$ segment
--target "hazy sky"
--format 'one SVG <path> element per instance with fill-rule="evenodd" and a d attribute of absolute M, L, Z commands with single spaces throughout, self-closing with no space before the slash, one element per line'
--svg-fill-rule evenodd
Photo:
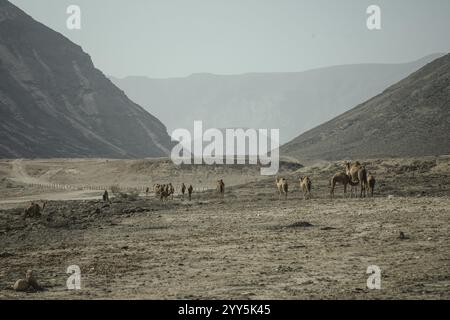
<path fill-rule="evenodd" d="M 11 0 L 34 18 L 68 37 L 90 54 L 96 66 L 106 74 L 120 77 L 132 75 L 143 75 L 151 77 L 182 77 L 194 73 L 204 72 L 220 74 L 237 74 L 249 72 L 271 72 L 298 71 L 332 65 L 374 62 L 405 62 L 414 60 L 431 53 L 450 52 L 450 0 L 233 0 Z M 381 7 L 382 31 L 369 31 L 366 26 L 366 8 L 373 3 Z M 66 26 L 66 8 L 72 4 L 79 5 L 82 11 L 82 30 L 69 30 Z"/>

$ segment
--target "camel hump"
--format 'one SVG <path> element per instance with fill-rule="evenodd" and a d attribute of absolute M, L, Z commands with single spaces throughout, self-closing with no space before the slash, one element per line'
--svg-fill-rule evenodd
<path fill-rule="evenodd" d="M 20 279 L 16 281 L 13 287 L 14 290 L 17 291 L 26 291 L 28 290 L 30 286 L 27 280 L 25 279 Z"/>

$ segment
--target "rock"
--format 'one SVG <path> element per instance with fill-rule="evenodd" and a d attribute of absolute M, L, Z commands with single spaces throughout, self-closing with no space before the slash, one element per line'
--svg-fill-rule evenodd
<path fill-rule="evenodd" d="M 0 254 L 0 258 L 4 258 L 14 256 L 14 254 L 9 252 L 1 252 Z"/>
<path fill-rule="evenodd" d="M 289 228 L 301 228 L 312 227 L 313 225 L 308 222 L 304 221 L 299 221 L 301 222 L 297 222 L 292 224 L 286 227 Z"/>
<path fill-rule="evenodd" d="M 399 235 L 399 239 L 401 240 L 405 240 L 410 238 L 408 237 L 403 233 L 405 232 L 400 231 Z"/>

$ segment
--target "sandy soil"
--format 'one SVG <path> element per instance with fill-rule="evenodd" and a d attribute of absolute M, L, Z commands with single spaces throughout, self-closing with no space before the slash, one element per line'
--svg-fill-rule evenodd
<path fill-rule="evenodd" d="M 450 299 L 450 174 L 448 157 L 435 158 L 380 160 L 367 161 L 366 165 L 378 178 L 376 197 L 372 199 L 343 199 L 339 188 L 337 199 L 329 200 L 328 181 L 330 174 L 341 168 L 342 163 L 322 163 L 286 174 L 292 185 L 288 200 L 279 200 L 275 191 L 273 178 L 254 177 L 257 181 L 227 187 L 227 193 L 223 201 L 212 191 L 195 193 L 192 203 L 178 196 L 172 201 L 161 203 L 153 197 L 141 197 L 135 201 L 115 199 L 108 206 L 98 200 L 50 201 L 40 218 L 22 218 L 23 209 L 19 207 L 0 210 L 0 298 L 15 299 L 44 299 L 163 298 L 316 299 Z M 30 268 L 36 270 L 38 279 L 46 290 L 38 293 L 17 293 L 9 288 Z M 66 288 L 66 267 L 79 264 L 82 274 L 82 290 L 69 292 Z M 307 173 L 313 179 L 313 200 L 303 200 L 294 180 Z M 382 290 L 369 290 L 366 286 L 368 265 L 381 267 Z M 405 232 L 406 239 L 399 239 L 399 231 Z"/>

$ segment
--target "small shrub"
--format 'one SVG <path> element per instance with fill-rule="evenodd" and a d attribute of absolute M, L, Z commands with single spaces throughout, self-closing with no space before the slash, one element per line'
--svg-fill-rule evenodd
<path fill-rule="evenodd" d="M 120 189 L 118 185 L 114 185 L 110 187 L 110 189 L 112 193 L 118 195 L 116 194 L 120 194 Z"/>

